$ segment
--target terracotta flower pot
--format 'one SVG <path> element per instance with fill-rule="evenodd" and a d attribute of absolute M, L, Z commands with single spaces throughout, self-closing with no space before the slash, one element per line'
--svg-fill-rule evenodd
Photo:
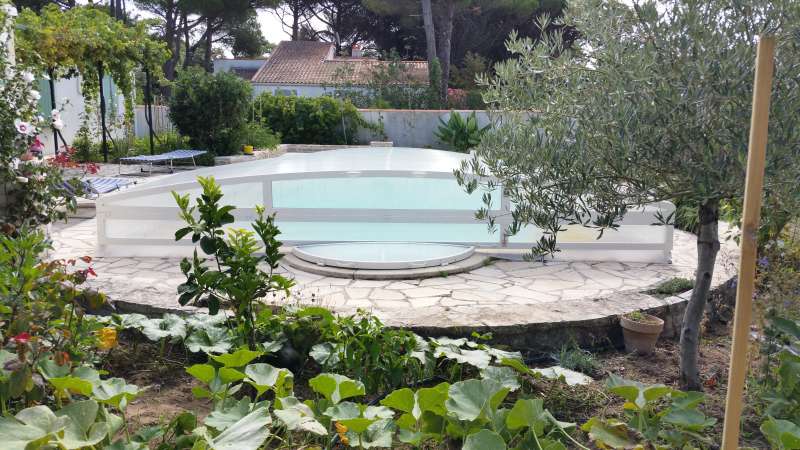
<path fill-rule="evenodd" d="M 629 317 L 625 315 L 620 317 L 620 324 L 623 330 L 623 334 L 626 351 L 630 353 L 648 354 L 653 352 L 656 343 L 664 327 L 664 321 L 656 316 L 646 314 L 642 314 L 643 320 L 633 320 Z"/>

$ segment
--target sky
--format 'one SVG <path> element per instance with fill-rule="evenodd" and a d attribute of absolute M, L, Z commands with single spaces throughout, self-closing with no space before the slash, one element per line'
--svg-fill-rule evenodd
<path fill-rule="evenodd" d="M 258 13 L 258 20 L 263 34 L 270 43 L 276 44 L 281 41 L 290 39 L 290 34 L 283 31 L 281 22 L 273 12 L 265 10 L 260 10 Z"/>

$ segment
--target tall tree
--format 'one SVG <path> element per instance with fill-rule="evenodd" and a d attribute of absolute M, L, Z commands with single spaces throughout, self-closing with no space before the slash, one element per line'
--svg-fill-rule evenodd
<path fill-rule="evenodd" d="M 532 252 L 543 257 L 558 251 L 558 236 L 564 224 L 575 223 L 597 227 L 611 234 L 628 209 L 668 199 L 696 205 L 699 222 L 695 284 L 685 311 L 681 331 L 680 381 L 683 389 L 702 390 L 698 359 L 700 329 L 720 247 L 718 223 L 723 205 L 739 211 L 743 194 L 757 35 L 766 32 L 778 35 L 764 190 L 769 193 L 762 216 L 797 217 L 800 171 L 800 149 L 797 122 L 800 100 L 797 68 L 800 64 L 800 42 L 797 38 L 800 10 L 795 0 L 687 0 L 672 2 L 663 12 L 655 2 L 646 2 L 631 8 L 612 0 L 587 0 L 571 3 L 565 22 L 581 30 L 578 45 L 557 58 L 566 49 L 560 34 L 547 34 L 541 46 L 528 39 L 511 38 L 507 47 L 514 57 L 497 67 L 497 77 L 487 80 L 485 98 L 500 110 L 539 111 L 535 120 L 519 116 L 502 118 L 484 138 L 471 164 L 465 165 L 458 177 L 470 189 L 477 188 L 471 175 L 491 172 L 510 196 L 514 218 L 509 233 L 528 223 L 544 231 Z"/>
<path fill-rule="evenodd" d="M 312 16 L 312 11 L 318 1 L 314 0 L 285 0 L 280 2 L 271 10 L 281 23 L 285 32 L 288 28 L 288 33 L 292 41 L 300 40 L 301 27 L 307 26 Z"/>
<path fill-rule="evenodd" d="M 13 3 L 20 11 L 24 8 L 28 8 L 38 12 L 42 10 L 46 6 L 50 4 L 54 4 L 62 9 L 66 9 L 74 7 L 77 5 L 76 0 L 14 0 Z"/>
<path fill-rule="evenodd" d="M 440 94 L 443 100 L 446 99 L 448 82 L 450 77 L 451 57 L 454 27 L 458 18 L 464 15 L 482 15 L 497 10 L 507 11 L 511 15 L 518 17 L 529 17 L 540 5 L 539 0 L 382 0 L 364 0 L 365 5 L 370 9 L 380 14 L 413 16 L 422 18 L 426 44 L 426 55 L 430 66 L 433 66 L 434 58 L 438 59 L 441 69 L 441 75 Z"/>

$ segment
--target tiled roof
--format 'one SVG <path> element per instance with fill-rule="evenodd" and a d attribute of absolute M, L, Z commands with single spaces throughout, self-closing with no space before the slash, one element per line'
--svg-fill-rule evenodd
<path fill-rule="evenodd" d="M 349 58 L 335 57 L 333 44 L 323 42 L 305 41 L 283 41 L 275 49 L 268 60 L 250 80 L 255 83 L 301 85 L 331 85 L 349 83 L 356 85 L 366 85 L 371 81 L 374 71 L 381 66 L 387 66 L 389 62 L 366 58 Z M 404 73 L 409 83 L 428 83 L 427 61 L 403 61 L 399 63 L 405 68 Z"/>

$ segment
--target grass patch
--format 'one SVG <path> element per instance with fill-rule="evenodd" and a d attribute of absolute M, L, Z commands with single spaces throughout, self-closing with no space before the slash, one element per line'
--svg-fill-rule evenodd
<path fill-rule="evenodd" d="M 675 277 L 659 284 L 647 293 L 665 297 L 681 293 L 693 289 L 694 285 L 694 281 L 690 279 L 681 277 Z"/>
<path fill-rule="evenodd" d="M 561 367 L 583 373 L 593 377 L 600 372 L 600 364 L 594 354 L 586 350 L 579 348 L 576 343 L 573 341 L 562 346 L 558 353 L 553 356 Z"/>

